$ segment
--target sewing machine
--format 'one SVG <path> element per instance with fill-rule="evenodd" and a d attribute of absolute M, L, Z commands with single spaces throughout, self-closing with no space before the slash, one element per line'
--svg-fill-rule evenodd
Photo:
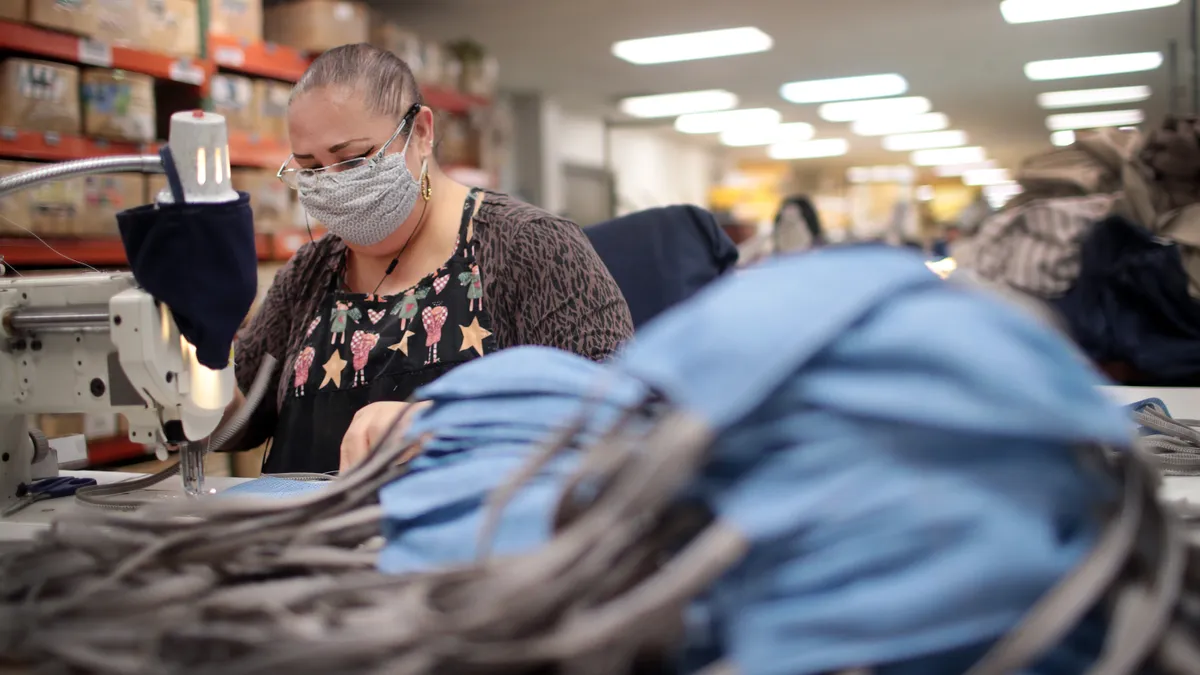
<path fill-rule="evenodd" d="M 44 436 L 29 427 L 29 415 L 47 413 L 122 414 L 128 422 L 130 441 L 150 445 L 180 445 L 185 485 L 202 483 L 203 461 L 185 461 L 204 448 L 188 442 L 206 438 L 215 430 L 234 394 L 235 381 L 232 365 L 215 371 L 197 362 L 195 348 L 182 337 L 168 309 L 138 287 L 131 273 L 90 272 L 84 273 L 0 278 L 0 509 L 15 499 L 18 486 L 34 478 L 57 475 L 58 464 Z M 231 186 L 225 120 L 219 115 L 197 111 L 175 114 L 171 119 L 169 146 L 187 203 L 221 203 L 238 199 Z M 44 182 L 91 174 L 125 172 L 162 173 L 164 161 L 157 155 L 100 158 L 55 164 L 0 179 L 0 197 Z M 155 201 L 171 204 L 173 193 L 165 189 Z"/>

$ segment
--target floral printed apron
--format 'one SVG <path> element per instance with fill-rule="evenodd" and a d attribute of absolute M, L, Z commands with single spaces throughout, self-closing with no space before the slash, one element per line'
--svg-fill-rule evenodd
<path fill-rule="evenodd" d="M 473 189 L 466 200 L 454 255 L 441 268 L 398 295 L 387 297 L 341 291 L 342 274 L 335 274 L 325 301 L 310 323 L 298 354 L 287 363 L 283 376 L 289 378 L 290 390 L 285 398 L 272 446 L 264 464 L 264 473 L 307 472 L 325 473 L 338 470 L 342 438 L 356 413 L 371 402 L 407 400 L 418 389 L 458 365 L 496 350 L 492 321 L 483 302 L 482 281 L 476 258 L 476 243 L 471 236 L 474 216 L 482 193 Z"/>

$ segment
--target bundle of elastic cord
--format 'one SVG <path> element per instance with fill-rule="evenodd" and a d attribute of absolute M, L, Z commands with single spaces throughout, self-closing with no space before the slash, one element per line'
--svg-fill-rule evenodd
<path fill-rule="evenodd" d="M 525 673 L 556 662 L 579 674 L 621 673 L 653 649 L 665 650 L 677 640 L 683 606 L 743 555 L 746 541 L 727 527 L 711 525 L 698 534 L 694 514 L 679 512 L 675 496 L 704 460 L 712 438 L 704 424 L 675 412 L 661 418 L 647 431 L 615 430 L 587 451 L 593 458 L 581 483 L 604 488 L 574 502 L 582 506 L 549 544 L 517 560 L 492 560 L 420 574 L 386 575 L 373 569 L 376 556 L 367 546 L 378 531 L 383 511 L 374 503 L 377 491 L 407 470 L 397 462 L 413 455 L 413 447 L 388 442 L 361 464 L 319 492 L 289 500 L 207 500 L 192 513 L 167 507 L 130 514 L 92 512 L 57 524 L 32 550 L 0 560 L 0 652 L 16 659 L 96 673 L 178 672 L 231 675 L 258 673 Z M 578 426 L 548 440 L 550 453 L 570 447 Z"/>
<path fill-rule="evenodd" d="M 1134 421 L 1150 432 L 1139 439 L 1136 447 L 1167 476 L 1200 476 L 1200 430 L 1200 420 L 1178 419 L 1171 417 L 1165 408 L 1154 401 L 1148 401 L 1133 411 Z"/>
<path fill-rule="evenodd" d="M 125 496 L 138 491 L 145 490 L 161 483 L 179 473 L 181 467 L 177 460 L 168 467 L 156 473 L 123 481 L 113 484 L 92 486 L 79 489 L 75 496 L 76 502 L 87 507 L 115 511 L 133 511 L 144 507 L 153 500 Z M 254 380 L 243 404 L 231 418 L 211 436 L 207 444 L 206 453 L 217 451 L 240 433 L 267 394 L 277 361 L 269 354 L 264 356 Z M 284 476 L 288 478 L 309 480 L 310 476 L 298 477 Z"/>

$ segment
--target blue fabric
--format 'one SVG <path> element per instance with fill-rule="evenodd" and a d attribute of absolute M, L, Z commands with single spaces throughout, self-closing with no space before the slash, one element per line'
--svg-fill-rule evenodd
<path fill-rule="evenodd" d="M 475 560 L 478 540 L 484 520 L 483 505 L 488 493 L 507 482 L 540 448 L 543 441 L 587 409 L 592 415 L 582 437 L 585 442 L 612 424 L 621 409 L 635 403 L 647 393 L 644 387 L 633 379 L 604 372 L 602 366 L 558 350 L 541 347 L 522 347 L 502 351 L 463 365 L 416 393 L 418 398 L 432 402 L 431 408 L 415 419 L 407 435 L 412 439 L 431 433 L 423 453 L 412 462 L 410 474 L 382 490 L 379 497 L 387 515 L 383 532 L 388 542 L 379 559 L 380 570 L 401 574 Z M 551 462 L 521 488 L 502 516 L 493 549 L 496 556 L 524 552 L 548 539 L 561 485 L 577 464 L 577 454 L 568 452 Z"/>
<path fill-rule="evenodd" d="M 684 671 L 722 655 L 747 674 L 822 673 L 865 664 L 891 664 L 888 673 L 957 673 L 1003 633 L 1090 548 L 1096 534 L 1095 505 L 1116 492 L 1077 464 L 1074 449 L 1079 443 L 1127 444 L 1133 431 L 1126 412 L 1096 390 L 1103 383 L 1078 352 L 1052 330 L 999 299 L 936 278 L 916 254 L 888 248 L 853 246 L 771 261 L 715 284 L 654 321 L 609 368 L 538 348 L 503 352 L 452 372 L 427 390 L 435 406 L 417 422 L 447 448 L 422 459 L 426 484 L 403 479 L 382 493 L 390 520 L 389 551 L 419 551 L 421 556 L 384 556 L 383 569 L 405 570 L 399 562 L 430 565 L 467 559 L 476 540 L 482 496 L 535 451 L 537 439 L 571 419 L 586 397 L 605 392 L 593 429 L 603 428 L 618 408 L 651 389 L 708 422 L 718 434 L 708 463 L 681 497 L 699 498 L 752 542 L 749 554 L 690 609 Z M 507 554 L 529 549 L 549 536 L 550 513 L 574 458 L 569 455 L 541 474 L 506 517 L 497 545 Z M 1096 653 L 1077 633 L 1034 673 L 1074 673 Z"/>
<path fill-rule="evenodd" d="M 678 205 L 640 211 L 585 228 L 584 232 L 618 284 L 629 306 L 635 329 L 639 329 L 665 310 L 681 302 L 734 267 L 739 259 L 737 247 L 708 211 L 692 205 Z"/>
<path fill-rule="evenodd" d="M 164 148 L 163 159 L 176 200 L 174 204 L 151 204 L 117 213 L 121 239 L 136 282 L 155 298 L 168 306 L 182 335 L 195 347 L 198 361 L 207 367 L 218 370 L 230 365 L 233 340 L 257 293 L 257 255 L 252 212 L 248 194 L 240 192 L 237 201 L 219 204 L 185 204 L 168 150 Z"/>
<path fill-rule="evenodd" d="M 1136 371 L 1134 384 L 1141 382 L 1154 385 L 1191 384 L 1200 376 L 1200 304 L 1189 295 L 1189 278 L 1183 266 L 1178 245 L 1159 238 L 1137 225 L 1121 217 L 1113 217 L 1098 223 L 1081 247 L 1081 272 L 1074 286 L 1055 303 L 1081 348 L 1097 362 L 1126 364 Z"/>
<path fill-rule="evenodd" d="M 264 476 L 235 485 L 217 494 L 225 496 L 245 496 L 285 498 L 303 495 L 324 489 L 328 486 L 330 482 L 289 480 L 268 476 Z"/>

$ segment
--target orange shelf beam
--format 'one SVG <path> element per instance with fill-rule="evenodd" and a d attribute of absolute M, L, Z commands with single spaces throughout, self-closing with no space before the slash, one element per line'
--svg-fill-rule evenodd
<path fill-rule="evenodd" d="M 476 108 L 489 105 L 490 101 L 486 98 L 474 96 L 450 89 L 426 86 L 421 88 L 425 104 L 436 110 L 440 110 L 454 114 L 465 114 Z"/>
<path fill-rule="evenodd" d="M 298 81 L 312 60 L 304 53 L 295 49 L 270 43 L 250 42 L 232 37 L 220 35 L 209 35 L 209 50 L 215 62 L 219 67 L 251 75 L 293 82 Z"/>
<path fill-rule="evenodd" d="M 278 169 L 290 154 L 290 150 L 285 146 L 276 142 L 257 138 L 243 132 L 229 131 L 230 161 L 234 166 L 254 167 L 272 169 Z"/>
<path fill-rule="evenodd" d="M 155 151 L 154 146 L 86 138 L 82 136 L 4 128 L 0 132 L 0 156 L 12 158 L 52 161 L 63 161 L 102 156 L 136 154 Z"/>
<path fill-rule="evenodd" d="M 205 85 L 213 68 L 209 62 L 193 58 L 181 57 L 117 46 L 10 21 L 0 21 L 0 50 L 18 52 L 55 60 L 86 65 L 119 69 L 145 74 L 161 79 L 172 80 L 198 86 Z"/>
<path fill-rule="evenodd" d="M 20 271 L 22 266 L 34 267 L 57 266 L 77 266 L 72 262 L 54 252 L 57 251 L 78 261 L 94 266 L 125 267 L 128 263 L 120 237 L 44 238 L 49 247 L 34 238 L 8 237 L 0 239 L 0 254 L 6 263 L 10 263 Z M 256 234 L 256 244 L 257 256 L 260 261 L 274 260 L 276 249 L 272 236 L 264 234 Z"/>
<path fill-rule="evenodd" d="M 97 266 L 125 266 L 127 262 L 123 245 L 119 237 L 98 237 L 84 239 L 44 238 L 50 247 L 33 238 L 0 238 L 0 252 L 6 263 L 10 263 L 20 271 L 22 266 L 76 266 L 75 263 L 55 253 L 55 250 L 75 260 Z"/>
<path fill-rule="evenodd" d="M 126 438 L 116 437 L 105 439 L 95 439 L 87 441 L 88 466 L 101 466 L 131 459 L 141 458 L 152 454 L 152 450 L 147 446 L 135 443 Z"/>

